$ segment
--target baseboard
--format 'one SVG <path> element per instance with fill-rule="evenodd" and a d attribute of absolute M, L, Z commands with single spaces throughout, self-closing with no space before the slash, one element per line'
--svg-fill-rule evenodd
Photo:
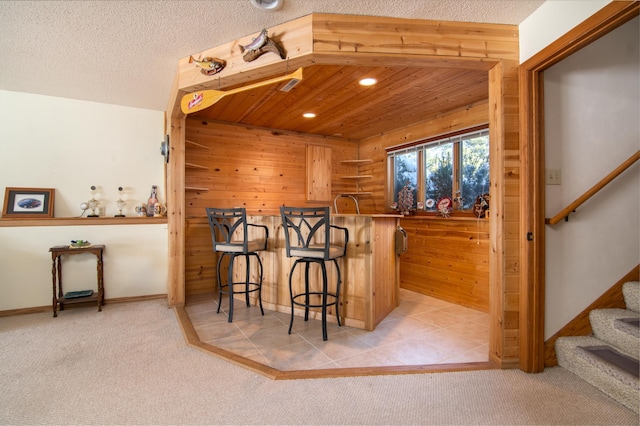
<path fill-rule="evenodd" d="M 110 304 L 123 303 L 141 301 L 149 300 L 153 300 L 165 298 L 169 296 L 165 293 L 163 294 L 147 295 L 130 297 L 118 298 L 105 299 L 105 305 Z"/>
<path fill-rule="evenodd" d="M 626 307 L 622 292 L 622 287 L 624 283 L 631 281 L 636 281 L 640 280 L 640 265 L 637 265 L 594 302 L 575 317 L 554 335 L 545 342 L 544 347 L 544 363 L 545 367 L 552 367 L 558 365 L 555 349 L 555 342 L 559 337 L 568 336 L 583 336 L 590 335 L 592 331 L 591 325 L 589 319 L 589 312 L 595 309 L 618 308 L 623 309 Z"/>
<path fill-rule="evenodd" d="M 0 317 L 4 317 L 30 314 L 46 312 L 52 312 L 52 305 L 47 305 L 43 306 L 6 310 L 0 311 Z M 132 302 L 167 298 L 167 293 L 163 294 L 149 295 L 118 298 L 105 299 L 105 305 L 111 304 Z M 90 303 L 95 305 L 95 301 Z"/>

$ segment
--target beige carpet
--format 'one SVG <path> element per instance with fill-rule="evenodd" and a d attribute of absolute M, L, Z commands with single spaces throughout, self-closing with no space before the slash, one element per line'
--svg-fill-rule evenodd
<path fill-rule="evenodd" d="M 639 425 L 639 416 L 564 369 L 552 368 L 541 374 L 528 375 L 516 370 L 322 379 L 274 381 L 187 346 L 172 310 L 167 308 L 164 300 L 151 301 L 106 305 L 100 314 L 94 308 L 68 309 L 55 318 L 49 313 L 0 318 L 0 423 L 6 425 L 41 424 L 341 424 L 536 425 L 572 424 L 577 425 Z"/>

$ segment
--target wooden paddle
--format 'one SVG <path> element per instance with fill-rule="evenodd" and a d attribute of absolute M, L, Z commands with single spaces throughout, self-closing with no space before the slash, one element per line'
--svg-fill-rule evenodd
<path fill-rule="evenodd" d="M 181 109 L 183 113 L 188 114 L 203 110 L 213 105 L 225 96 L 249 90 L 284 81 L 294 79 L 300 81 L 303 79 L 303 68 L 299 68 L 293 73 L 248 85 L 226 91 L 212 90 L 207 90 L 197 91 L 190 94 L 184 95 L 181 101 Z"/>

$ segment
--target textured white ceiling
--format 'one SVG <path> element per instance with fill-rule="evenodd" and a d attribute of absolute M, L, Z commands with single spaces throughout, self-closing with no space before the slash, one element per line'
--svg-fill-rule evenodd
<path fill-rule="evenodd" d="M 282 8 L 274 12 L 256 9 L 249 0 L 167 1 L 2 1 L 0 5 L 0 89 L 63 97 L 165 111 L 178 60 L 183 57 L 258 32 L 261 28 L 270 27 L 316 12 L 488 23 L 519 24 L 542 4 L 545 0 L 285 0 Z"/>

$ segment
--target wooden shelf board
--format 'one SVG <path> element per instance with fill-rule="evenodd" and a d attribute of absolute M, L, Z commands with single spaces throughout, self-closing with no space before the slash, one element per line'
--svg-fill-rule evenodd
<path fill-rule="evenodd" d="M 196 142 L 188 140 L 185 140 L 185 143 L 193 146 L 208 150 L 209 148 L 208 146 L 200 144 Z"/>
<path fill-rule="evenodd" d="M 94 291 L 94 293 L 90 296 L 81 297 L 73 298 L 69 298 L 63 297 L 57 298 L 57 302 L 59 303 L 66 304 L 74 304 L 78 303 L 97 302 L 98 298 L 98 293 Z"/>
<path fill-rule="evenodd" d="M 18 227 L 41 226 L 67 226 L 90 225 L 129 225 L 152 224 L 158 224 L 167 223 L 167 217 L 140 217 L 136 216 L 120 217 L 108 217 L 103 217 L 92 218 L 84 217 L 71 217 L 49 218 L 36 218 L 32 219 L 12 218 L 0 218 L 0 227 Z"/>
<path fill-rule="evenodd" d="M 189 163 L 185 162 L 185 168 L 198 169 L 209 170 L 209 168 L 208 167 L 192 163 Z"/>
<path fill-rule="evenodd" d="M 185 187 L 185 191 L 195 192 L 196 191 L 201 191 L 205 192 L 210 190 L 208 188 L 200 187 Z"/>
<path fill-rule="evenodd" d="M 354 175 L 352 176 L 343 176 L 340 178 L 345 179 L 369 179 L 374 177 L 371 175 Z"/>
<path fill-rule="evenodd" d="M 372 195 L 372 192 L 344 192 L 339 195 L 348 195 L 352 196 L 365 195 Z"/>
<path fill-rule="evenodd" d="M 372 160 L 370 159 L 364 159 L 360 160 L 342 160 L 341 163 L 344 164 L 365 164 L 372 163 Z"/>

